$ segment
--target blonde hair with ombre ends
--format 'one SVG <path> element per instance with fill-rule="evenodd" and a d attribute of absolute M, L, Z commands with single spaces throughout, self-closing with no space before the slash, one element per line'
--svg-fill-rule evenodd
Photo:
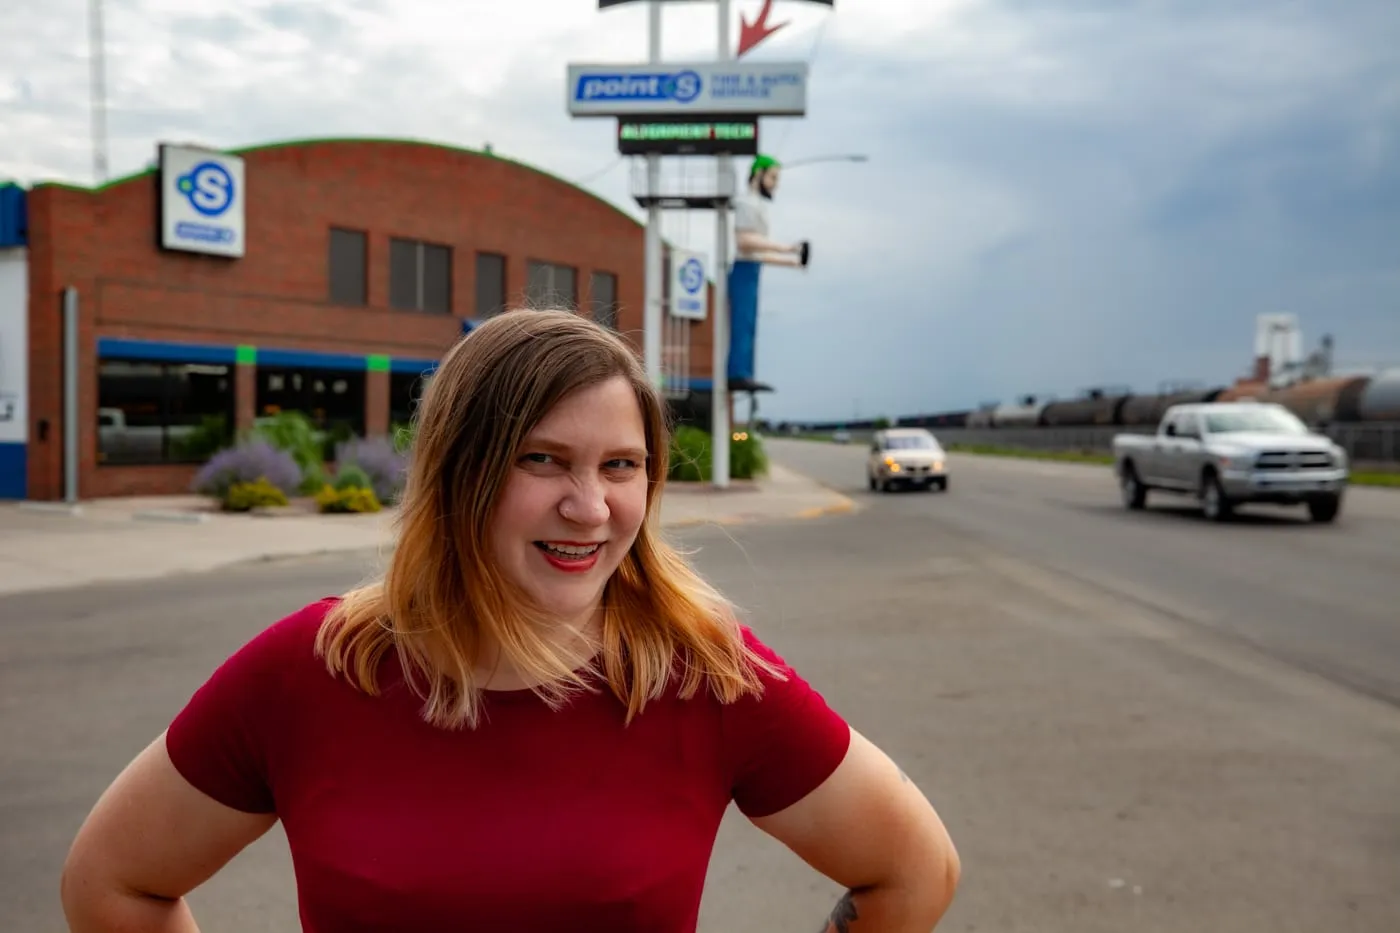
<path fill-rule="evenodd" d="M 443 358 L 419 404 L 407 478 L 396 523 L 397 543 L 382 579 L 353 590 L 332 606 L 317 635 L 316 651 L 330 670 L 371 695 L 378 694 L 377 671 L 390 650 L 396 652 L 409 686 L 424 700 L 423 719 L 444 729 L 478 725 L 481 695 L 474 673 L 486 635 L 543 698 L 556 708 L 572 693 L 588 687 L 587 674 L 602 675 L 632 720 L 680 674 L 679 696 L 689 698 L 705 685 L 724 703 L 761 692 L 760 670 L 778 678 L 779 670 L 748 648 L 733 605 L 695 571 L 660 535 L 660 500 L 668 470 L 670 435 L 664 404 L 632 349 L 619 336 L 574 313 L 561 310 L 515 310 L 494 317 L 460 339 Z M 495 567 L 488 544 L 495 502 L 529 432 L 565 397 L 618 376 L 632 385 L 646 427 L 648 492 L 645 518 L 633 545 L 605 587 L 600 669 L 552 643 L 547 631 L 554 623 Z"/>

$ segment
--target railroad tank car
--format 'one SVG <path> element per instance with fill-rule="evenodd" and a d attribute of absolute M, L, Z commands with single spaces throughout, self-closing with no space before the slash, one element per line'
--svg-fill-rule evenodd
<path fill-rule="evenodd" d="M 1392 368 L 1383 371 L 1371 378 L 1369 383 L 1362 392 L 1358 404 L 1358 420 L 1365 422 L 1400 422 L 1400 368 Z"/>
<path fill-rule="evenodd" d="M 993 414 L 995 410 L 992 406 L 978 409 L 968 414 L 965 423 L 966 427 L 971 428 L 989 428 L 993 427 Z"/>
<path fill-rule="evenodd" d="M 1118 424 L 1119 409 L 1130 396 L 1127 390 L 1110 391 L 1091 390 L 1082 397 L 1071 400 L 1051 402 L 1043 407 L 1038 423 L 1043 426 L 1089 426 Z"/>
<path fill-rule="evenodd" d="M 1151 395 L 1135 395 L 1126 399 L 1120 408 L 1118 424 L 1125 426 L 1154 426 L 1160 423 L 1162 417 L 1170 406 L 1178 404 L 1193 404 L 1214 402 L 1225 390 L 1224 386 L 1205 389 L 1194 389 Z"/>
<path fill-rule="evenodd" d="M 1287 387 L 1268 392 L 1260 400 L 1281 404 L 1311 426 L 1322 423 L 1354 422 L 1359 420 L 1359 402 L 1361 395 L 1371 380 L 1370 376 L 1349 376 L 1306 380 Z"/>
<path fill-rule="evenodd" d="M 995 428 L 1004 428 L 1036 426 L 1039 422 L 1041 414 L 1046 404 L 1035 396 L 1023 396 L 1018 402 L 1000 404 L 991 411 L 991 426 Z"/>
<path fill-rule="evenodd" d="M 1237 383 L 1222 390 L 1213 401 L 1220 402 L 1232 402 L 1250 399 L 1261 400 L 1271 391 L 1267 383 L 1259 381 L 1247 381 Z"/>

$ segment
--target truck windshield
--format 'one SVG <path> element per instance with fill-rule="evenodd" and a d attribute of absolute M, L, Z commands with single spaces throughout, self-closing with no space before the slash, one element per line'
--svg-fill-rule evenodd
<path fill-rule="evenodd" d="M 1237 409 L 1226 411 L 1206 413 L 1204 417 L 1207 432 L 1214 434 L 1245 432 L 1258 432 L 1296 434 L 1306 434 L 1309 430 L 1302 421 L 1288 411 L 1271 408 Z"/>

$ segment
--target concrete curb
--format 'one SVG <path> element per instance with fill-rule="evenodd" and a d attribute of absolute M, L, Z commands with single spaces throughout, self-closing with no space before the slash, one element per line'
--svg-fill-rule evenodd
<path fill-rule="evenodd" d="M 688 528 L 706 526 L 734 526 L 798 520 L 809 520 L 834 515 L 851 513 L 857 508 L 854 501 L 837 493 L 833 493 L 840 501 L 828 505 L 808 507 L 792 513 L 753 513 L 730 515 L 713 518 L 686 518 L 664 523 L 663 528 Z"/>

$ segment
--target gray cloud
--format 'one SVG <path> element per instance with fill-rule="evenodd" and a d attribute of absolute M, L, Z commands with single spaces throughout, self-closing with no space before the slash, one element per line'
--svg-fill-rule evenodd
<path fill-rule="evenodd" d="M 823 13 L 792 4 L 791 25 L 753 54 L 756 59 L 814 58 L 809 116 L 802 120 L 764 120 L 764 144 L 786 158 L 861 151 L 870 163 L 811 165 L 788 173 L 773 214 L 776 237 L 813 240 L 816 262 L 808 272 L 765 272 L 758 372 L 780 390 L 762 408 L 775 417 L 841 417 L 859 403 L 865 414 L 954 408 L 1030 392 L 1070 393 L 1091 384 L 1126 383 L 1149 390 L 1165 378 L 1229 381 L 1247 366 L 1257 312 L 1300 313 L 1309 343 L 1330 330 L 1344 362 L 1400 361 L 1394 298 L 1400 282 L 1393 246 L 1400 238 L 1400 11 L 1393 0 L 1262 2 L 1097 3 L 1090 0 L 975 0 L 955 5 L 891 1 Z M 627 166 L 600 173 L 614 158 L 610 122 L 568 119 L 562 87 L 566 61 L 641 58 L 644 10 L 598 11 L 572 2 L 442 5 L 425 0 L 178 5 L 152 0 L 108 0 L 113 171 L 143 168 L 161 139 L 193 139 L 227 147 L 316 136 L 409 136 L 495 150 L 588 186 L 634 215 Z M 80 3 L 22 6 L 0 41 L 0 126 L 9 145 L 0 156 L 0 177 L 89 179 L 86 30 Z M 712 14 L 681 4 L 668 14 L 667 54 L 674 58 L 712 55 Z M 713 249 L 713 223 L 702 215 L 666 217 L 666 235 L 685 246 Z"/>

